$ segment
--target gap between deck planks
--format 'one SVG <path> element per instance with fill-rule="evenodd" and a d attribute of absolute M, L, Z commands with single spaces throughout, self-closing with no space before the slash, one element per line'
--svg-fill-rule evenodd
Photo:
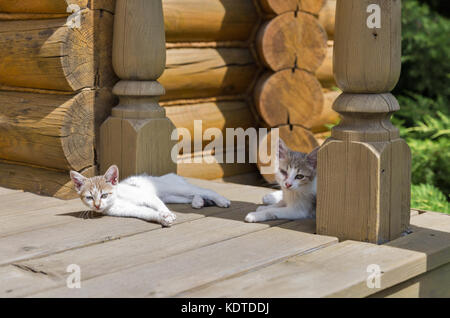
<path fill-rule="evenodd" d="M 186 212 L 177 214 L 180 218 L 177 225 L 170 229 L 161 229 L 158 225 L 131 219 L 104 218 L 84 221 L 71 216 L 55 216 L 55 208 L 49 208 L 38 211 L 31 209 L 20 218 L 18 214 L 6 216 L 15 226 L 6 237 L 0 239 L 0 250 L 4 240 L 13 237 L 6 245 L 19 243 L 20 249 L 7 252 L 11 260 L 0 268 L 0 296 L 7 297 L 22 296 L 67 297 L 90 296 L 98 297 L 193 296 L 215 296 L 214 287 L 243 278 L 280 264 L 291 257 L 307 257 L 348 243 L 335 244 L 337 239 L 308 234 L 314 232 L 314 224 L 309 221 L 286 222 L 280 221 L 269 224 L 246 224 L 242 222 L 244 216 L 259 203 L 263 194 L 272 191 L 268 189 L 190 180 L 194 183 L 211 188 L 235 200 L 245 197 L 246 202 L 234 204 L 232 209 L 226 210 L 216 208 L 194 211 L 186 206 L 176 206 L 175 210 Z M 437 230 L 448 231 L 448 223 L 443 222 L 440 214 L 426 213 L 420 215 L 420 219 L 414 217 L 417 234 L 424 231 L 422 227 L 429 227 Z M 404 280 L 424 272 L 423 255 L 417 257 L 417 253 L 406 255 L 414 259 L 405 273 L 403 266 L 399 276 L 395 268 L 388 273 L 396 273 L 389 286 L 394 285 L 399 277 Z M 70 290 L 65 287 L 67 265 L 78 262 L 82 269 L 82 290 Z M 449 251 L 439 232 L 437 249 L 429 253 L 430 264 L 425 264 L 425 270 L 429 270 L 446 260 Z M 337 294 L 347 292 L 351 295 L 363 295 L 365 291 L 360 272 L 355 277 L 344 279 L 343 287 Z M 379 246 L 358 242 L 352 253 L 343 256 L 343 263 L 353 256 L 356 264 L 364 253 Z M 61 213 L 79 211 L 82 206 L 73 201 L 57 207 Z M 403 242 L 402 250 L 410 248 L 412 235 L 393 242 Z M 121 239 L 101 244 L 108 232 Z M 22 246 L 32 238 L 44 241 L 36 246 Z M 232 296 L 238 296 L 241 291 L 238 285 L 231 284 Z M 272 289 L 275 285 L 271 284 L 258 291 L 257 296 L 264 295 L 265 288 Z M 388 253 L 384 254 L 395 258 L 402 257 L 402 253 Z M 356 281 L 358 293 L 354 292 L 354 288 L 345 284 Z M 429 249 L 425 235 L 421 249 Z M 5 220 L 0 206 L 0 224 Z M 55 231 L 55 236 L 48 236 L 49 229 Z M 59 224 L 55 217 L 67 220 Z M 324 289 L 328 292 L 334 290 L 327 285 Z M 289 297 L 297 295 L 294 290 L 290 292 Z M 118 284 L 123 294 L 118 294 Z M 328 264 L 320 263 L 319 269 Z M 22 226 L 16 224 L 28 220 Z M 4 260 L 0 251 L 0 261 Z M 320 295 L 320 291 L 316 289 L 316 295 Z M 280 293 L 272 297 L 282 297 Z M 63 240 L 54 242 L 59 237 Z"/>
<path fill-rule="evenodd" d="M 276 228 L 274 236 L 285 237 L 297 236 L 304 240 L 305 235 L 311 237 L 304 246 L 298 247 L 299 244 L 280 250 L 278 257 L 288 257 L 309 247 L 318 247 L 329 242 L 336 243 L 336 238 L 325 238 L 296 231 L 314 232 L 313 221 L 298 222 L 276 221 L 263 224 L 247 224 L 243 222 L 245 214 L 256 207 L 255 203 L 259 203 L 263 194 L 270 192 L 270 189 L 231 185 L 192 180 L 191 182 L 214 189 L 233 200 L 233 207 L 229 209 L 221 209 L 213 207 L 198 211 L 185 206 L 176 206 L 175 211 L 184 210 L 191 213 L 177 213 L 179 218 L 177 225 L 169 229 L 161 229 L 159 225 L 131 219 L 103 218 L 85 221 L 74 217 L 83 207 L 77 200 L 69 202 L 59 201 L 59 207 L 32 211 L 2 217 L 0 208 L 0 222 L 9 220 L 3 230 L 7 231 L 0 240 L 0 260 L 4 266 L 0 267 L 0 279 L 2 283 L 0 294 L 5 297 L 23 296 L 48 288 L 65 285 L 67 264 L 58 263 L 62 257 L 75 258 L 82 264 L 84 279 L 149 262 L 160 261 L 166 257 L 242 236 L 269 228 L 270 226 L 286 224 L 287 229 Z M 97 244 L 105 241 L 105 236 L 112 233 L 122 240 L 112 240 L 105 244 Z M 72 216 L 55 214 L 55 208 L 62 212 L 70 211 Z M 246 202 L 237 202 L 244 194 Z M 214 259 L 215 251 L 208 256 Z M 66 221 L 54 221 L 58 217 Z M 41 261 L 50 267 L 39 265 Z M 271 261 L 270 254 L 265 258 Z"/>

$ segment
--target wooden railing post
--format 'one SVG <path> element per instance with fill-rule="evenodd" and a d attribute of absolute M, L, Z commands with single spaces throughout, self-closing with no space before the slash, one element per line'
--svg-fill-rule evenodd
<path fill-rule="evenodd" d="M 337 0 L 334 58 L 334 73 L 337 84 L 343 92 L 335 102 L 333 108 L 342 115 L 343 119 L 339 125 L 333 128 L 331 137 L 319 152 L 318 161 L 317 230 L 318 234 L 337 236 L 340 240 L 349 239 L 371 242 L 380 244 L 400 236 L 409 227 L 410 203 L 410 165 L 411 157 L 409 147 L 399 136 L 398 129 L 391 124 L 390 119 L 393 112 L 399 110 L 399 104 L 393 95 L 389 93 L 397 83 L 400 74 L 401 60 L 401 0 Z"/>
<path fill-rule="evenodd" d="M 171 134 L 175 127 L 166 116 L 164 108 L 160 107 L 158 103 L 159 97 L 165 93 L 164 88 L 157 81 L 165 69 L 166 54 L 165 47 L 164 21 L 161 0 L 117 0 L 115 14 L 113 48 L 113 67 L 120 80 L 113 89 L 113 93 L 119 97 L 121 103 L 112 110 L 112 116 L 105 121 L 101 128 L 100 168 L 103 172 L 109 165 L 114 164 L 119 166 L 122 178 L 135 174 L 144 172 L 155 175 L 159 175 L 171 172 L 176 172 L 176 164 L 171 159 L 171 150 L 177 141 L 171 141 Z"/>

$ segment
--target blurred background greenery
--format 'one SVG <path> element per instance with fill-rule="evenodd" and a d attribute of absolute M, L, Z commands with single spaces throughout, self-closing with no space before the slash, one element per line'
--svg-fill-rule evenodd
<path fill-rule="evenodd" d="M 394 116 L 392 121 L 400 130 L 401 135 L 408 143 L 412 152 L 412 200 L 411 204 L 413 208 L 443 212 L 450 214 L 450 107 L 450 18 L 449 1 L 437 0 L 402 0 L 402 73 L 398 84 L 393 92 L 400 104 L 401 108 Z"/>

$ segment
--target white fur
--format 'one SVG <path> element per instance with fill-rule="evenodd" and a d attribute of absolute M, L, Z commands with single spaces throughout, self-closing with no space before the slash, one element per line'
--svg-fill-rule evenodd
<path fill-rule="evenodd" d="M 316 182 L 316 178 L 314 178 L 312 182 L 308 184 L 302 185 L 294 189 L 285 189 L 274 192 L 264 196 L 263 198 L 263 202 L 268 205 L 258 207 L 256 211 L 248 214 L 245 219 L 245 221 L 253 223 L 254 222 L 260 222 L 277 219 L 288 219 L 293 220 L 306 218 L 314 216 L 315 210 Z"/>
<path fill-rule="evenodd" d="M 107 215 L 121 217 L 132 217 L 157 222 L 165 226 L 171 226 L 176 219 L 176 215 L 169 210 L 165 204 L 174 203 L 191 203 L 193 208 L 202 208 L 205 204 L 205 200 L 213 202 L 220 207 L 226 208 L 230 206 L 230 201 L 211 190 L 201 188 L 188 183 L 185 179 L 174 174 L 168 174 L 160 177 L 156 177 L 145 175 L 133 176 L 126 179 L 114 186 L 111 194 L 105 199 L 94 198 L 94 200 L 99 200 L 101 205 L 98 209 L 83 201 L 89 207 L 95 211 L 103 213 Z M 82 182 L 86 179 L 76 172 L 71 173 L 74 182 Z M 118 168 L 113 165 L 104 176 L 108 181 L 111 174 L 110 170 L 117 169 L 116 173 L 118 178 Z"/>

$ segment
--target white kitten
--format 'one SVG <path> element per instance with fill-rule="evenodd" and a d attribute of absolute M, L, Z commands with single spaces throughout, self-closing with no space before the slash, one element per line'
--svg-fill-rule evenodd
<path fill-rule="evenodd" d="M 267 206 L 261 206 L 257 208 L 256 212 L 249 213 L 245 219 L 248 222 L 260 222 L 277 219 L 299 219 L 311 217 L 315 216 L 316 190 L 316 177 L 317 155 L 318 147 L 309 154 L 306 154 L 290 150 L 280 138 L 278 156 L 279 168 L 275 175 L 276 179 L 282 190 L 271 193 L 263 197 L 263 202 Z"/>
<path fill-rule="evenodd" d="M 226 208 L 230 206 L 230 201 L 211 190 L 201 188 L 190 184 L 183 178 L 174 174 L 169 174 L 159 177 L 154 177 L 146 175 L 132 176 L 119 183 L 119 168 L 113 164 L 107 171 L 104 176 L 98 176 L 91 178 L 87 178 L 74 171 L 70 171 L 70 176 L 83 203 L 93 211 L 112 216 L 125 217 L 133 217 L 160 223 L 164 226 L 171 226 L 177 217 L 166 207 L 165 203 L 191 203 L 193 208 L 200 208 L 212 204 Z"/>

